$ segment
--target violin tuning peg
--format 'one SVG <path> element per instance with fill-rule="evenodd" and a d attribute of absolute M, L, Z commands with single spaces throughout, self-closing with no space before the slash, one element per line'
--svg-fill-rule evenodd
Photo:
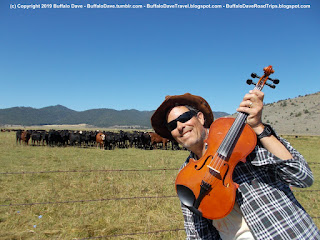
<path fill-rule="evenodd" d="M 272 84 L 266 83 L 266 85 L 273 89 L 276 87 L 276 86 Z"/>
<path fill-rule="evenodd" d="M 253 82 L 252 79 L 249 79 L 245 82 L 249 85 L 254 84 L 255 85 L 257 84 Z"/>
<path fill-rule="evenodd" d="M 278 79 L 274 79 L 273 82 L 275 84 L 279 84 L 280 80 Z"/>
<path fill-rule="evenodd" d="M 260 78 L 256 73 L 252 73 L 251 76 L 253 78 Z"/>
<path fill-rule="evenodd" d="M 279 79 L 275 79 L 269 78 L 267 79 L 271 81 L 275 84 L 279 84 L 280 80 Z"/>

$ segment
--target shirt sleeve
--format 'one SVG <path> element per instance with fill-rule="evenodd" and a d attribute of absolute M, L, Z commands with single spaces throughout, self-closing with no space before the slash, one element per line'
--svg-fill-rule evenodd
<path fill-rule="evenodd" d="M 286 183 L 292 186 L 303 188 L 308 187 L 312 185 L 314 180 L 312 172 L 303 156 L 295 149 L 291 145 L 288 141 L 278 136 L 275 132 L 274 134 L 278 139 L 287 149 L 291 154 L 294 158 L 287 160 L 283 160 L 277 157 L 273 154 L 268 151 L 259 144 L 256 147 L 254 151 L 256 155 L 253 161 L 250 163 L 255 166 L 264 167 L 269 171 L 273 171 L 277 179 Z"/>

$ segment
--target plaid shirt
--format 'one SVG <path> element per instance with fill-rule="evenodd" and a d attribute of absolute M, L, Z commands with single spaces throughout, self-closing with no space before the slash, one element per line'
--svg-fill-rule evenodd
<path fill-rule="evenodd" d="M 294 157 L 289 160 L 281 160 L 265 149 L 258 143 L 254 150 L 247 158 L 246 163 L 240 162 L 236 167 L 233 174 L 233 181 L 239 184 L 237 191 L 236 200 L 239 205 L 247 224 L 255 238 L 263 240 L 272 239 L 316 239 L 320 240 L 320 233 L 311 218 L 295 198 L 289 186 L 292 186 L 304 188 L 312 185 L 313 181 L 313 176 L 309 167 L 301 154 L 292 147 L 289 142 L 277 136 L 279 140 L 283 143 L 292 155 Z M 181 203 L 182 211 L 184 218 L 184 224 L 187 236 L 187 239 L 200 239 L 204 240 L 221 239 L 218 231 L 212 226 L 212 221 L 202 217 L 197 216 Z M 181 168 L 186 166 L 190 158 L 194 158 L 194 154 L 191 153 Z"/>

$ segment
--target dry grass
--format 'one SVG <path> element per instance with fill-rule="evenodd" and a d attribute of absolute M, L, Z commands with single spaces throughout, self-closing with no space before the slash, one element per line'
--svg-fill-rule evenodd
<path fill-rule="evenodd" d="M 85 170 L 122 169 L 150 169 L 173 168 L 178 169 L 187 155 L 186 151 L 166 151 L 160 150 L 146 151 L 135 149 L 126 149 L 110 151 L 106 151 L 94 148 L 60 147 L 37 147 L 16 145 L 14 133 L 0 133 L 0 143 L 1 159 L 0 172 L 31 172 L 65 170 L 77 170 L 80 172 L 17 174 L 0 174 L 0 205 L 7 205 L 12 204 L 12 206 L 0 206 L 0 239 L 79 239 L 103 236 L 118 235 L 117 239 L 185 239 L 185 231 L 174 231 L 155 233 L 159 230 L 174 230 L 183 228 L 183 222 L 179 201 L 176 197 L 162 198 L 162 196 L 175 196 L 174 181 L 178 170 L 161 171 L 119 172 L 120 171 L 107 172 L 95 171 L 89 172 Z M 292 138 L 288 137 L 293 144 L 305 155 L 309 162 L 319 162 L 319 137 Z M 309 213 L 313 216 L 320 216 L 319 201 L 319 192 L 296 192 L 297 197 Z M 311 189 L 320 189 L 320 165 L 310 165 L 317 180 Z M 152 234 L 124 235 L 130 233 L 135 233 L 156 232 Z M 45 203 L 47 204 L 18 205 L 26 203 Z M 160 198 L 135 198 L 151 196 Z M 314 221 L 320 226 L 319 218 Z"/>

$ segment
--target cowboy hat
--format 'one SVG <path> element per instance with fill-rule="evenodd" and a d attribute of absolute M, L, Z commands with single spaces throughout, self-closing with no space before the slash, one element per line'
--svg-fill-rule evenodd
<path fill-rule="evenodd" d="M 165 138 L 173 140 L 171 133 L 166 127 L 167 119 L 166 119 L 168 111 L 172 109 L 173 107 L 178 106 L 188 105 L 193 107 L 198 110 L 204 114 L 205 120 L 204 127 L 209 128 L 214 119 L 212 111 L 209 104 L 206 100 L 199 96 L 193 95 L 189 93 L 186 93 L 182 95 L 178 95 L 166 96 L 164 101 L 158 108 L 154 113 L 151 118 L 151 124 L 156 133 Z"/>

